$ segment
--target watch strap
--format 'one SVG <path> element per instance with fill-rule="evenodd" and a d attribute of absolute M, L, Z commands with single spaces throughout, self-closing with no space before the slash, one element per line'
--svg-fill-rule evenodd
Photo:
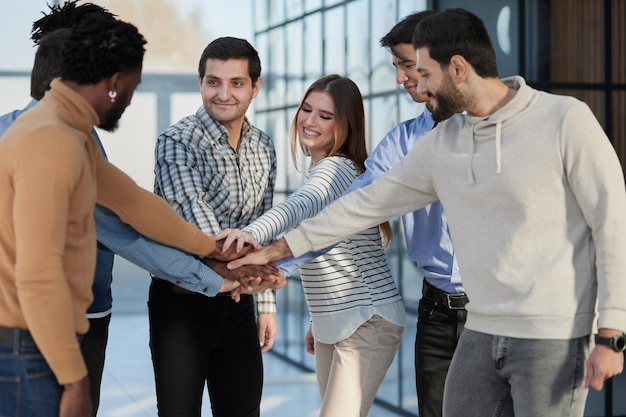
<path fill-rule="evenodd" d="M 603 337 L 596 334 L 595 337 L 595 343 L 598 344 L 607 346 L 611 348 L 617 352 L 623 352 L 626 348 L 626 336 L 623 334 L 618 336 L 610 337 Z"/>

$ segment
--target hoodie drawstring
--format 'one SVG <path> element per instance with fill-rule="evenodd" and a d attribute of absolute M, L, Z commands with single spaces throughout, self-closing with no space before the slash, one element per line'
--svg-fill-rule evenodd
<path fill-rule="evenodd" d="M 496 134 L 495 138 L 496 154 L 496 173 L 499 174 L 501 173 L 501 136 L 502 122 L 498 121 L 496 125 Z"/>

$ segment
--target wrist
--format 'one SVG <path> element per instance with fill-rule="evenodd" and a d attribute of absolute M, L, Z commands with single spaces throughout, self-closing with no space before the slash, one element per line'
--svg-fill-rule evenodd
<path fill-rule="evenodd" d="M 86 388 L 88 391 L 89 389 L 89 380 L 87 375 L 79 380 L 69 383 L 63 384 L 64 389 L 69 391 L 74 390 L 78 390 L 78 389 L 82 390 Z"/>
<path fill-rule="evenodd" d="M 617 334 L 614 332 L 602 332 L 604 333 L 595 335 L 594 340 L 597 345 L 602 345 L 607 347 L 611 349 L 616 352 L 624 352 L 626 349 L 626 335 L 622 332 L 617 332 Z M 611 336 L 607 336 L 608 333 Z"/>
<path fill-rule="evenodd" d="M 269 255 L 268 262 L 275 261 L 288 257 L 293 255 L 285 239 L 281 238 L 270 245 L 271 249 L 268 255 Z"/>
<path fill-rule="evenodd" d="M 624 334 L 624 332 L 620 330 L 608 328 L 602 328 L 598 329 L 598 335 L 604 337 L 611 337 L 620 335 Z"/>

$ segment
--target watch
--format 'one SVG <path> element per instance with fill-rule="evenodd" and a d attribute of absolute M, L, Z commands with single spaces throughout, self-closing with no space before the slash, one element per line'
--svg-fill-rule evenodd
<path fill-rule="evenodd" d="M 626 335 L 623 334 L 618 336 L 610 337 L 602 337 L 596 334 L 595 337 L 595 343 L 611 347 L 614 351 L 618 352 L 622 352 L 626 350 Z"/>

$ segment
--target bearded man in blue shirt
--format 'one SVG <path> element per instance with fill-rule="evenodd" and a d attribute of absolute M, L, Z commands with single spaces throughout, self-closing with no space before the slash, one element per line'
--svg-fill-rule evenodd
<path fill-rule="evenodd" d="M 402 221 L 408 254 L 424 277 L 422 295 L 418 308 L 417 334 L 415 344 L 415 363 L 419 413 L 420 417 L 441 417 L 442 411 L 444 383 L 452 357 L 465 324 L 466 316 L 465 305 L 468 301 L 465 294 L 445 215 L 441 203 L 437 202 L 417 211 L 404 215 Z M 365 162 L 367 170 L 352 185 L 347 192 L 366 186 L 391 168 L 414 146 L 417 141 L 435 125 L 427 104 L 424 112 L 415 119 L 404 121 L 391 130 L 381 141 Z M 396 82 L 402 85 L 416 103 L 426 103 L 429 97 L 418 94 L 417 86 L 420 75 L 417 71 L 416 52 L 411 43 L 414 29 L 421 20 L 434 12 L 426 11 L 407 16 L 397 24 L 379 42 L 390 51 L 397 76 Z"/>

